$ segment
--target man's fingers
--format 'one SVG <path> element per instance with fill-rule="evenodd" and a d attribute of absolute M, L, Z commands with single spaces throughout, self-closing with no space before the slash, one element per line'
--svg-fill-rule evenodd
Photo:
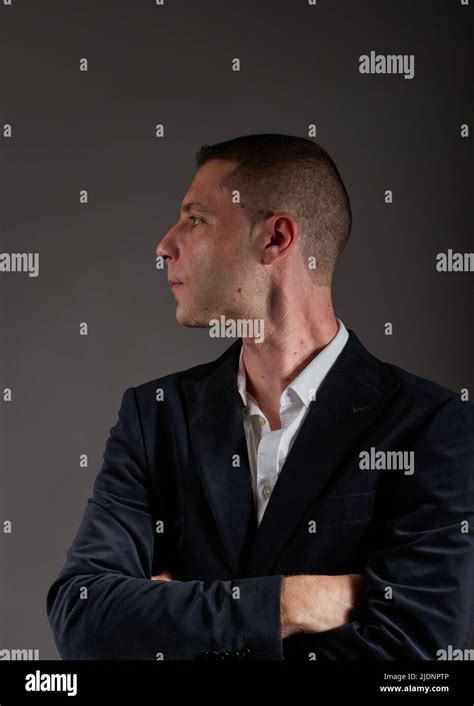
<path fill-rule="evenodd" d="M 169 581 L 174 580 L 172 574 L 168 571 L 167 570 L 157 575 L 151 577 L 151 580 L 160 580 Z"/>

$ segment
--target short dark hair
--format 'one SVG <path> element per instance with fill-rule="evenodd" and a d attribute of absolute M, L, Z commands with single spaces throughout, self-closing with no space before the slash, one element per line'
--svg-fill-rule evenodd
<path fill-rule="evenodd" d="M 243 136 L 212 145 L 203 145 L 196 154 L 196 165 L 198 169 L 212 159 L 226 160 L 239 162 L 235 170 L 222 183 L 223 188 L 240 191 L 240 206 L 245 210 L 252 228 L 257 222 L 279 210 L 288 210 L 297 218 L 302 226 L 302 254 L 305 259 L 316 256 L 316 272 L 325 279 L 331 279 L 337 259 L 345 247 L 351 231 L 352 219 L 349 197 L 337 167 L 327 152 L 318 144 L 302 137 L 272 133 Z"/>

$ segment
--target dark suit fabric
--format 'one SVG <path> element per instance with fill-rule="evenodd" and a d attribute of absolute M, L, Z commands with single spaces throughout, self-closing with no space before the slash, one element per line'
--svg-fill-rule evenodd
<path fill-rule="evenodd" d="M 236 378 L 241 338 L 216 360 L 125 390 L 116 422 L 107 441 L 103 463 L 66 561 L 47 594 L 47 614 L 62 659 L 189 659 L 210 657 L 282 660 L 366 660 L 436 659 L 437 649 L 468 648 L 473 627 L 474 554 L 473 547 L 474 465 L 474 406 L 447 389 L 380 360 L 369 353 L 351 329 L 348 342 L 319 389 L 278 478 L 259 528 L 256 523 L 240 398 Z M 341 627 L 316 634 L 301 633 L 280 639 L 280 588 L 284 574 L 364 574 L 363 594 L 353 620 Z M 361 470 L 358 453 L 370 449 L 414 451 L 415 469 L 411 476 L 400 470 Z M 177 579 L 171 582 L 149 580 L 165 568 Z M 157 401 L 157 390 L 163 390 L 164 400 Z"/>

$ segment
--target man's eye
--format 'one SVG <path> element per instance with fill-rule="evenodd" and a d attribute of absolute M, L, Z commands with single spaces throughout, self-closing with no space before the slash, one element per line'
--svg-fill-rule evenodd
<path fill-rule="evenodd" d="M 200 220 L 202 222 L 203 222 L 202 218 L 201 218 L 197 216 L 190 216 L 189 218 L 192 222 L 194 218 L 195 219 Z M 195 223 L 191 226 L 194 227 L 197 225 L 200 225 L 197 223 Z"/>

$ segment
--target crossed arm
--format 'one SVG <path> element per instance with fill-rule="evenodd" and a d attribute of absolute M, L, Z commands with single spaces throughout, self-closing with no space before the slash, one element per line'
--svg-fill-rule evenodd
<path fill-rule="evenodd" d="M 363 577 L 357 574 L 331 576 L 321 575 L 309 575 L 285 576 L 282 581 L 280 599 L 280 615 L 281 635 L 282 639 L 299 632 L 317 633 L 336 628 L 341 626 L 349 621 L 360 597 Z M 156 581 L 171 581 L 175 579 L 170 571 L 166 570 L 161 573 L 150 578 Z"/>
<path fill-rule="evenodd" d="M 467 648 L 473 624 L 474 557 L 472 523 L 474 496 L 473 405 L 450 399 L 429 421 L 417 448 L 417 470 L 401 483 L 392 482 L 394 515 L 387 519 L 376 550 L 368 559 L 364 576 L 266 576 L 211 582 L 174 580 L 168 573 L 152 576 L 155 538 L 146 473 L 146 459 L 138 416 L 134 387 L 125 391 L 117 422 L 107 442 L 103 466 L 96 479 L 93 493 L 63 568 L 47 595 L 48 616 L 60 655 L 66 659 L 155 659 L 158 651 L 167 659 L 191 659 L 209 649 L 223 650 L 249 647 L 257 659 L 284 659 L 282 639 L 295 633 L 305 651 L 316 652 L 318 659 L 435 659 L 437 648 Z M 386 600 L 386 587 L 392 588 L 392 600 Z M 357 620 L 351 612 L 357 606 Z"/>

